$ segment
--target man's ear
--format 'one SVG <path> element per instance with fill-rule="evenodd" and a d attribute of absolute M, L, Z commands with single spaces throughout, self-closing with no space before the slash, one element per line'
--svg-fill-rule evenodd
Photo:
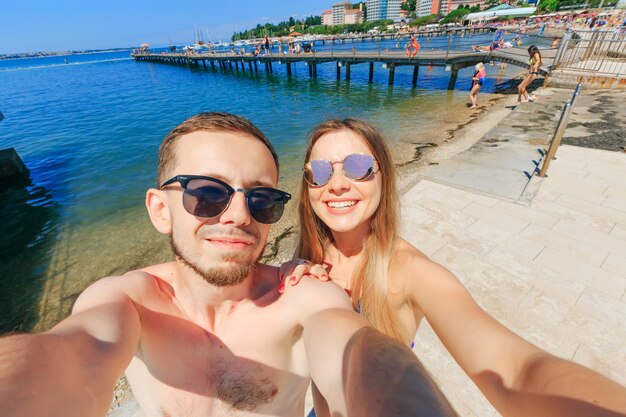
<path fill-rule="evenodd" d="M 146 207 L 152 223 L 157 230 L 158 231 L 163 234 L 171 234 L 172 229 L 171 220 L 171 214 L 168 205 L 167 199 L 164 191 L 151 188 L 146 192 Z"/>

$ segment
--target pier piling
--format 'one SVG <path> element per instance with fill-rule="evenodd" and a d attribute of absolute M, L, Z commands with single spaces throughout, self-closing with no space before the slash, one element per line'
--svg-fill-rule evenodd
<path fill-rule="evenodd" d="M 448 90 L 454 90 L 454 88 L 458 74 L 458 71 L 459 69 L 457 65 L 452 65 L 451 68 L 451 75 L 448 87 Z"/>
<path fill-rule="evenodd" d="M 388 63 L 389 69 L 389 79 L 388 83 L 391 87 L 394 83 L 395 73 L 395 65 L 394 63 L 390 63 L 389 65 Z"/>

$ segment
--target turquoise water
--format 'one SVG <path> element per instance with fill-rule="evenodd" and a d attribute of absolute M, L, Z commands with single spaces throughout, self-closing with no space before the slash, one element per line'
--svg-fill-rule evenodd
<path fill-rule="evenodd" d="M 437 67 L 420 69 L 418 88 L 411 87 L 412 68 L 398 68 L 394 87 L 387 86 L 387 70 L 377 66 L 373 84 L 367 84 L 367 66 L 353 66 L 351 83 L 336 80 L 334 64 L 319 65 L 317 79 L 309 79 L 307 66 L 298 63 L 290 79 L 278 65 L 273 74 L 199 69 L 132 61 L 127 51 L 0 61 L 0 110 L 6 118 L 0 122 L 0 149 L 14 146 L 31 172 L 28 183 L 1 188 L 0 233 L 0 332 L 37 327 L 46 327 L 63 317 L 78 293 L 97 278 L 164 259 L 165 243 L 152 229 L 144 212 L 144 192 L 154 181 L 158 145 L 167 132 L 186 118 L 202 111 L 228 111 L 248 117 L 263 130 L 274 144 L 282 162 L 281 180 L 284 187 L 293 191 L 294 178 L 298 175 L 307 133 L 314 125 L 328 118 L 348 116 L 364 118 L 379 126 L 397 149 L 419 137 L 421 131 L 439 128 L 454 109 L 465 109 L 472 73 L 471 69 L 460 71 L 455 92 L 445 91 L 450 74 Z M 485 92 L 493 91 L 496 77 L 494 73 L 485 86 Z M 412 155 L 397 155 L 409 159 Z"/>

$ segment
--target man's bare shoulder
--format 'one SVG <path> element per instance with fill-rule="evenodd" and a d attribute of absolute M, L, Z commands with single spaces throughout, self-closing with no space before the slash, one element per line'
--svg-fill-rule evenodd
<path fill-rule="evenodd" d="M 147 298 L 151 298 L 167 290 L 169 286 L 168 280 L 169 276 L 166 273 L 168 270 L 167 264 L 163 264 L 138 270 L 130 271 L 122 275 L 116 276 L 108 276 L 100 279 L 92 284 L 81 293 L 73 309 L 74 313 L 102 304 L 122 301 L 141 302 Z M 161 276 L 155 274 L 160 272 Z"/>
<path fill-rule="evenodd" d="M 343 288 L 332 282 L 323 282 L 305 275 L 298 285 L 292 287 L 281 296 L 288 309 L 299 315 L 301 324 L 313 315 L 324 310 L 335 309 L 353 311 L 352 305 L 348 296 Z"/>

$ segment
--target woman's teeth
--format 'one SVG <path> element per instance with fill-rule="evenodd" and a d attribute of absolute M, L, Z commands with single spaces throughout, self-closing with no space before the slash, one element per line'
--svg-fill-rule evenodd
<path fill-rule="evenodd" d="M 327 202 L 327 205 L 332 208 L 345 208 L 353 206 L 358 203 L 356 202 L 358 201 L 342 201 L 340 202 Z"/>

